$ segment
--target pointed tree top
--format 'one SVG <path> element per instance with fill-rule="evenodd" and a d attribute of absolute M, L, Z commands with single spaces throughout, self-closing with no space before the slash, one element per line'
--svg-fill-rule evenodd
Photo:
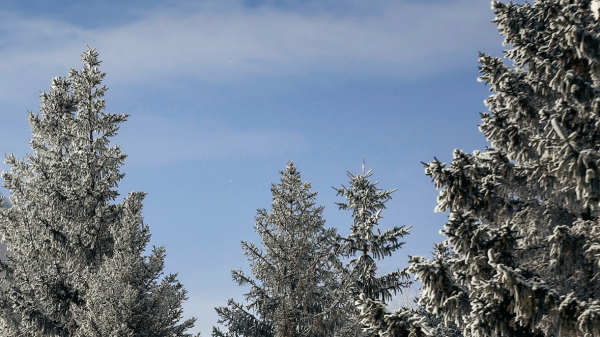
<path fill-rule="evenodd" d="M 362 171 L 363 176 L 365 173 L 365 156 L 363 155 Z"/>
<path fill-rule="evenodd" d="M 82 53 L 81 56 L 81 61 L 83 61 L 89 68 L 97 66 L 99 65 L 103 62 L 99 60 L 98 59 L 99 54 L 94 47 L 90 47 L 89 45 L 86 45 L 87 49 L 87 51 Z"/>

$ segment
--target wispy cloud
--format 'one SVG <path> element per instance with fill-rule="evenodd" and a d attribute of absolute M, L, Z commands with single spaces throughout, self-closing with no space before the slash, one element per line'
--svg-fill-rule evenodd
<path fill-rule="evenodd" d="M 126 162 L 128 167 L 167 164 L 184 161 L 203 159 L 225 159 L 236 157 L 290 153 L 306 150 L 310 145 L 310 141 L 296 131 L 277 128 L 256 128 L 246 129 L 234 128 L 206 119 L 200 119 L 189 116 L 168 117 L 157 115 L 141 115 L 137 114 L 129 117 L 127 122 L 122 125 L 118 138 L 118 142 L 123 152 L 129 155 Z"/>
<path fill-rule="evenodd" d="M 247 76 L 258 75 L 265 76 L 274 75 L 283 76 L 340 75 L 359 78 L 364 76 L 413 78 L 430 76 L 441 70 L 466 64 L 472 65 L 476 57 L 474 48 L 485 46 L 497 49 L 497 40 L 489 41 L 496 33 L 490 20 L 493 16 L 487 3 L 463 0 L 444 4 L 410 3 L 396 1 L 380 4 L 377 11 L 365 10 L 366 15 L 336 15 L 315 10 L 309 12 L 282 10 L 270 5 L 248 10 L 240 4 L 223 8 L 206 3 L 196 6 L 163 8 L 141 13 L 138 20 L 112 28 L 85 29 L 65 22 L 47 19 L 21 17 L 13 13 L 0 12 L 0 83 L 0 87 L 6 99 L 18 99 L 24 86 L 30 87 L 37 74 L 44 74 L 45 83 L 49 82 L 48 73 L 54 71 L 54 76 L 67 73 L 69 67 L 79 67 L 78 57 L 86 44 L 96 46 L 105 62 L 103 70 L 111 74 L 111 80 L 126 83 L 182 77 L 213 81 L 243 81 Z"/>

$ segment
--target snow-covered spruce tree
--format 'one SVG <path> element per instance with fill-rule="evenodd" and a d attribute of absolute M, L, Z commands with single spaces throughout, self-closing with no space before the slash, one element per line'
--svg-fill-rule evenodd
<path fill-rule="evenodd" d="M 362 174 L 347 173 L 350 179 L 349 187 L 334 188 L 338 195 L 342 195 L 347 199 L 347 203 L 335 203 L 343 210 L 352 210 L 353 223 L 350 234 L 345 238 L 337 237 L 342 241 L 336 249 L 339 255 L 350 259 L 344 270 L 344 287 L 354 301 L 358 312 L 358 319 L 364 331 L 370 335 L 391 336 L 409 336 L 414 337 L 428 335 L 429 331 L 423 317 L 419 316 L 412 309 L 401 307 L 391 314 L 386 308 L 386 301 L 390 300 L 394 294 L 411 285 L 408 273 L 404 270 L 397 270 L 381 276 L 376 276 L 377 267 L 375 259 L 379 260 L 391 255 L 405 243 L 398 240 L 408 234 L 410 227 L 400 226 L 389 229 L 381 233 L 379 229 L 374 234 L 374 228 L 382 217 L 380 213 L 385 209 L 385 204 L 396 190 L 384 191 L 376 186 L 379 182 L 371 182 L 372 170 L 364 173 L 364 162 Z"/>
<path fill-rule="evenodd" d="M 250 285 L 250 290 L 246 295 L 247 306 L 230 299 L 227 306 L 215 308 L 220 318 L 218 322 L 229 329 L 225 333 L 214 327 L 212 335 L 216 337 L 223 336 L 264 336 L 288 337 L 301 336 L 341 336 L 352 308 L 340 286 L 339 270 L 335 268 L 340 262 L 334 248 L 336 233 L 335 229 L 326 229 L 322 217 L 323 207 L 315 206 L 315 197 L 317 193 L 310 191 L 311 186 L 310 182 L 302 183 L 300 173 L 291 161 L 281 174 L 280 183 L 270 186 L 273 197 L 271 213 L 259 208 L 255 223 L 255 229 L 261 238 L 262 248 L 258 247 L 253 243 L 242 241 L 242 247 L 251 267 L 252 276 L 245 275 L 241 270 L 232 270 L 232 277 L 239 286 Z"/>
<path fill-rule="evenodd" d="M 471 155 L 456 149 L 450 168 L 436 160 L 425 165 L 425 171 L 441 189 L 436 211 L 450 211 L 449 220 L 442 231 L 456 256 L 452 259 L 431 261 L 418 257 L 413 258 L 410 270 L 423 284 L 420 302 L 431 312 L 439 312 L 462 327 L 466 336 L 600 336 L 600 227 L 598 214 L 600 195 L 600 24 L 598 20 L 598 3 L 587 0 L 545 0 L 523 5 L 492 2 L 499 31 L 514 48 L 504 54 L 514 62 L 514 67 L 506 66 L 501 59 L 480 54 L 480 80 L 492 85 L 489 91 L 497 91 L 485 101 L 491 113 L 483 113 L 480 129 L 492 146 L 484 152 L 476 151 Z"/>
<path fill-rule="evenodd" d="M 31 147 L 35 152 L 24 160 L 18 160 L 11 154 L 6 156 L 6 163 L 12 166 L 10 172 L 2 172 L 4 187 L 10 191 L 12 207 L 0 211 L 0 232 L 3 241 L 14 254 L 0 262 L 1 272 L 6 273 L 2 281 L 8 290 L 0 292 L 0 336 L 99 336 L 190 336 L 183 332 L 193 325 L 194 319 L 178 324 L 181 314 L 181 303 L 185 298 L 185 291 L 173 276 L 167 276 L 159 283 L 164 257 L 164 248 L 155 248 L 150 256 L 142 256 L 150 235 L 141 215 L 143 192 L 133 192 L 120 204 L 110 204 L 118 196 L 117 183 L 125 175 L 118 172 L 126 157 L 117 146 L 109 147 L 109 138 L 114 136 L 127 115 L 104 113 L 105 102 L 102 98 L 107 88 L 99 85 L 106 74 L 99 71 L 98 53 L 92 47 L 82 54 L 84 67 L 80 72 L 70 69 L 69 78 L 53 78 L 50 92 L 41 94 L 41 116 L 29 112 L 29 122 L 32 130 Z"/>

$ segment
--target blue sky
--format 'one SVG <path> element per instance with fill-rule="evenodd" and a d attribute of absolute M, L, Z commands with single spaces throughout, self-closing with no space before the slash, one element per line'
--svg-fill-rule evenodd
<path fill-rule="evenodd" d="M 343 201 L 331 187 L 347 183 L 346 171 L 359 172 L 365 155 L 367 169 L 372 169 L 382 189 L 398 188 L 383 215 L 381 230 L 398 225 L 414 226 L 404 248 L 380 265 L 383 272 L 406 266 L 408 255 L 429 256 L 434 243 L 444 239 L 439 233 L 448 215 L 434 212 L 438 192 L 425 174 L 421 161 L 450 161 L 455 147 L 470 152 L 488 145 L 478 129 L 479 113 L 487 111 L 482 101 L 491 93 L 478 81 L 478 51 L 502 57 L 502 38 L 497 31 L 488 0 L 325 0 L 113 1 L 91 2 L 41 0 L 37 1 L 0 1 L 0 153 L 24 158 L 30 151 L 27 111 L 39 112 L 39 92 L 48 91 L 51 79 L 82 67 L 80 56 L 88 43 L 99 51 L 105 77 L 107 111 L 131 115 L 113 140 L 129 156 L 121 170 L 127 174 L 118 187 L 122 197 L 135 190 L 147 192 L 143 214 L 152 231 L 152 244 L 167 247 L 166 273 L 177 273 L 190 295 L 184 306 L 186 317 L 198 317 L 195 331 L 208 337 L 218 318 L 213 307 L 224 305 L 231 296 L 239 301 L 247 289 L 236 286 L 229 276 L 232 267 L 250 271 L 240 248 L 240 240 L 259 242 L 253 228 L 257 208 L 271 208 L 270 184 L 279 182 L 279 173 L 290 159 L 295 162 L 305 181 L 311 181 L 328 226 L 346 235 L 352 222 L 349 212 L 339 211 L 334 203 Z"/>

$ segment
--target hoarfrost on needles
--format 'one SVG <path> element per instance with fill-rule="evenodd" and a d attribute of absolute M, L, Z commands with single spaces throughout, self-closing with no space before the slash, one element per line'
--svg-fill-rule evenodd
<path fill-rule="evenodd" d="M 423 284 L 419 304 L 428 311 L 442 313 L 446 322 L 455 322 L 468 336 L 600 336 L 600 248 L 600 225 L 598 215 L 600 208 L 600 154 L 598 150 L 600 117 L 600 52 L 599 5 L 597 0 L 547 0 L 523 4 L 491 2 L 497 18 L 493 20 L 507 43 L 516 47 L 504 53 L 514 62 L 514 68 L 505 65 L 501 58 L 480 54 L 480 80 L 497 92 L 484 101 L 490 112 L 482 113 L 480 129 L 491 144 L 485 151 L 476 151 L 471 154 L 457 149 L 449 166 L 436 160 L 425 164 L 425 172 L 440 190 L 436 210 L 451 212 L 442 232 L 447 238 L 445 243 L 454 255 L 449 259 L 412 257 L 410 270 Z"/>
<path fill-rule="evenodd" d="M 9 172 L 1 172 L 5 188 L 11 191 L 11 207 L 0 209 L 0 232 L 2 240 L 13 253 L 6 259 L 0 259 L 0 267 L 7 290 L 0 293 L 0 336 L 154 336 L 158 337 L 191 336 L 184 332 L 193 326 L 195 318 L 181 322 L 183 300 L 187 299 L 185 290 L 172 274 L 161 279 L 165 254 L 164 248 L 154 247 L 150 256 L 142 256 L 151 234 L 141 215 L 144 192 L 132 192 L 119 204 L 112 204 L 119 192 L 114 188 L 124 175 L 118 171 L 126 156 L 118 147 L 108 147 L 110 139 L 128 116 L 123 114 L 104 113 L 105 104 L 103 97 L 107 88 L 100 85 L 105 75 L 99 69 L 98 53 L 90 47 L 81 55 L 85 66 L 80 72 L 71 68 L 68 78 L 56 77 L 51 81 L 50 92 L 41 93 L 41 114 L 28 113 L 32 134 L 30 144 L 34 152 L 23 161 L 8 153 L 5 162 L 13 167 Z"/>

